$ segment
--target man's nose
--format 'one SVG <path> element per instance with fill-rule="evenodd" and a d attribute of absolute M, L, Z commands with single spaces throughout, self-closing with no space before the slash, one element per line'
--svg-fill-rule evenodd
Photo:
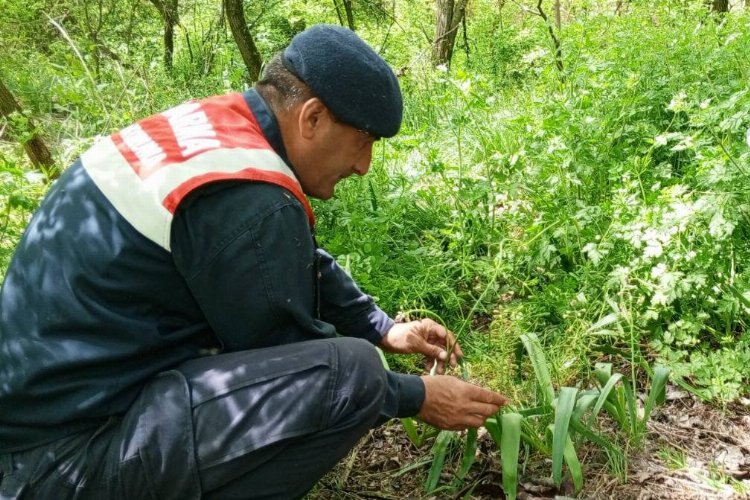
<path fill-rule="evenodd" d="M 356 174 L 363 176 L 367 174 L 370 168 L 372 157 L 373 144 L 367 144 L 363 150 L 355 164 L 353 169 Z"/>

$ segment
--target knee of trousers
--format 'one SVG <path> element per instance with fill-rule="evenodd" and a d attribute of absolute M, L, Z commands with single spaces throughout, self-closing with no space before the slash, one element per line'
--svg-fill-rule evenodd
<path fill-rule="evenodd" d="M 358 419 L 366 420 L 377 419 L 384 403 L 387 389 L 387 379 L 386 372 L 380 357 L 374 346 L 365 340 L 354 338 L 337 338 L 334 342 L 338 359 L 338 372 L 334 413 L 338 413 L 340 417 L 346 418 L 346 414 L 356 413 Z"/>

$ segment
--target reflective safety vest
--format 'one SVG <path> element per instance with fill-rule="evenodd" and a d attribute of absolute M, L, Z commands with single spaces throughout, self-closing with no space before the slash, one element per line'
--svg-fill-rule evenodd
<path fill-rule="evenodd" d="M 298 199 L 306 211 L 310 225 L 314 225 L 314 216 L 310 204 L 293 172 L 270 145 L 241 93 L 235 93 L 189 102 L 142 120 L 94 144 L 81 158 L 83 166 L 97 186 L 125 219 L 147 238 L 165 249 L 170 250 L 171 225 L 174 214 L 180 203 L 193 190 L 208 183 L 227 180 L 243 180 L 273 183 L 286 189 Z"/>

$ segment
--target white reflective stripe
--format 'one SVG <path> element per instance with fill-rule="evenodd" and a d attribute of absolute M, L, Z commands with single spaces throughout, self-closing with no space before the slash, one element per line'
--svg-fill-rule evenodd
<path fill-rule="evenodd" d="M 273 150 L 233 148 L 210 150 L 181 163 L 177 163 L 160 168 L 144 180 L 139 177 L 122 155 L 110 137 L 98 142 L 81 156 L 82 164 L 95 183 L 122 216 L 141 233 L 149 239 L 169 251 L 170 248 L 172 214 L 164 207 L 163 201 L 171 192 L 190 179 L 201 175 L 213 173 L 235 173 L 248 168 L 281 173 L 299 184 L 291 170 Z"/>
<path fill-rule="evenodd" d="M 156 171 L 145 180 L 144 184 L 149 191 L 154 191 L 160 200 L 164 200 L 171 192 L 185 182 L 194 177 L 205 174 L 214 173 L 234 173 L 249 168 L 277 172 L 287 176 L 297 184 L 297 181 L 291 170 L 273 150 L 259 149 L 227 148 L 229 149 L 216 149 L 207 151 L 178 164 L 168 165 Z"/>
<path fill-rule="evenodd" d="M 148 189 L 119 151 L 111 138 L 108 137 L 99 141 L 81 156 L 82 164 L 95 183 L 122 216 L 142 234 L 165 249 L 170 250 L 170 227 L 173 216 L 163 205 L 158 193 Z"/>

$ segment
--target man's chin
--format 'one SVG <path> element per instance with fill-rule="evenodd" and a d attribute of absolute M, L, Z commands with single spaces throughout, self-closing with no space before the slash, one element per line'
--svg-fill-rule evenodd
<path fill-rule="evenodd" d="M 333 197 L 335 189 L 336 188 L 332 188 L 328 190 L 313 190 L 303 189 L 304 193 L 309 197 L 325 201 Z"/>

